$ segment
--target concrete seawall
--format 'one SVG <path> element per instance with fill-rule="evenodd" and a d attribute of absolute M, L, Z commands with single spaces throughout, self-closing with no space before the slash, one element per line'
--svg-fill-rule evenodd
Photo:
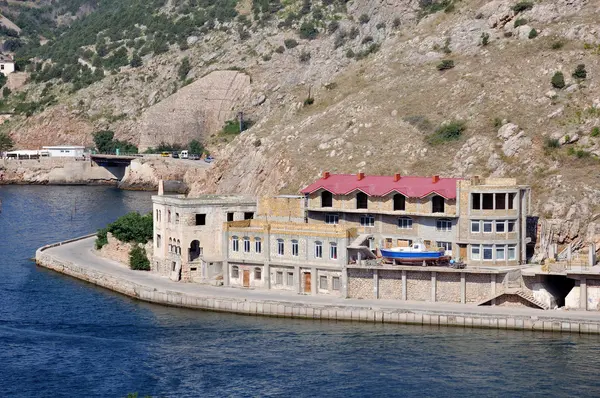
<path fill-rule="evenodd" d="M 343 321 L 378 322 L 425 325 L 562 332 L 600 334 L 600 314 L 594 312 L 554 311 L 501 307 L 481 307 L 434 303 L 379 301 L 345 299 L 318 298 L 307 296 L 273 293 L 172 282 L 148 273 L 133 271 L 107 263 L 105 268 L 101 263 L 110 261 L 94 256 L 86 239 L 95 235 L 82 237 L 45 246 L 36 251 L 36 261 L 38 265 L 94 284 L 120 293 L 133 298 L 163 305 L 250 315 Z M 79 249 L 74 256 L 79 261 L 70 261 L 65 258 L 63 246 L 77 246 L 86 248 Z M 96 266 L 86 266 L 86 258 Z"/>

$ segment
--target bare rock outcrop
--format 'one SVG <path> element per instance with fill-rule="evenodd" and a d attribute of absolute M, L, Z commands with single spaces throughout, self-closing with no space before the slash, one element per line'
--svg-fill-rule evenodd
<path fill-rule="evenodd" d="M 140 151 L 155 146 L 163 142 L 170 143 L 180 143 L 203 138 L 210 132 L 218 131 L 225 121 L 232 118 L 240 106 L 240 102 L 250 95 L 250 77 L 243 73 L 235 71 L 215 71 L 182 88 L 174 94 L 147 109 L 142 115 L 138 128 L 140 138 L 139 145 Z"/>

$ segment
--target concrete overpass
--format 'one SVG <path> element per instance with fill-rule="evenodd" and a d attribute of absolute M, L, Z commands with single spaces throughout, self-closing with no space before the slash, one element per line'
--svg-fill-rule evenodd
<path fill-rule="evenodd" d="M 110 172 L 116 179 L 120 181 L 124 177 L 126 169 L 131 163 L 132 160 L 137 159 L 142 157 L 142 155 L 121 155 L 99 154 L 91 154 L 90 158 L 92 166 L 96 165 L 104 168 Z"/>

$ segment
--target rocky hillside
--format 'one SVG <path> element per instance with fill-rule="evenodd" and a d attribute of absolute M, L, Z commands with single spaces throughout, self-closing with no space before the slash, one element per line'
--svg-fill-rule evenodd
<path fill-rule="evenodd" d="M 80 47 L 81 56 L 102 69 L 104 76 L 78 68 L 78 79 L 50 78 L 56 50 L 42 49 L 39 59 L 31 64 L 32 82 L 3 102 L 8 107 L 35 103 L 3 126 L 22 146 L 62 142 L 90 144 L 92 131 L 112 128 L 120 138 L 144 147 L 196 137 L 201 138 L 218 160 L 210 172 L 191 170 L 186 178 L 194 194 L 205 192 L 292 193 L 324 171 L 416 174 L 513 176 L 532 187 L 536 213 L 556 228 L 558 241 L 600 240 L 600 167 L 600 31 L 597 25 L 600 3 L 586 0 L 534 1 L 394 1 L 373 0 L 335 1 L 258 1 L 222 2 L 235 11 L 227 16 L 202 8 L 202 1 L 155 2 L 149 12 L 176 25 L 181 19 L 195 21 L 198 13 L 208 18 L 200 25 L 157 36 L 139 22 L 129 35 L 102 30 Z M 239 135 L 221 132 L 224 121 L 234 119 L 239 111 L 255 124 Z M 74 19 L 74 32 L 97 10 Z M 77 84 L 88 73 L 98 77 L 93 83 Z M 69 38 L 69 30 L 56 36 L 53 46 Z M 48 76 L 39 77 L 46 67 Z"/>

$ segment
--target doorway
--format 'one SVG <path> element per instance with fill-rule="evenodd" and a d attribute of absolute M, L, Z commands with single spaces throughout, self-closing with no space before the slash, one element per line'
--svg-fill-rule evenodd
<path fill-rule="evenodd" d="M 250 271 L 248 270 L 244 270 L 243 273 L 243 287 L 250 287 Z"/>
<path fill-rule="evenodd" d="M 460 245 L 459 246 L 459 256 L 463 262 L 464 261 L 467 259 L 467 245 L 463 244 L 462 244 Z"/>
<path fill-rule="evenodd" d="M 305 273 L 304 274 L 304 292 L 307 293 L 311 293 L 311 273 L 309 272 Z"/>

